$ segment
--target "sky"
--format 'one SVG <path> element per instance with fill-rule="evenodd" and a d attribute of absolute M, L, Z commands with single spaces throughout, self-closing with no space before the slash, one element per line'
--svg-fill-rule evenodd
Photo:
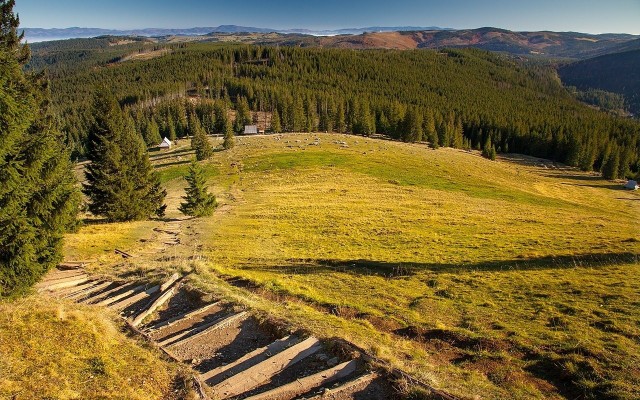
<path fill-rule="evenodd" d="M 517 31 L 535 31 L 539 30 L 572 31 L 587 33 L 623 33 L 640 34 L 640 0 L 456 0 L 314 0 L 308 1 L 264 0 L 16 0 L 14 11 L 20 15 L 21 27 L 55 28 L 83 27 L 117 29 L 210 27 L 221 25 L 237 25 L 277 29 L 306 28 L 314 30 L 379 26 L 434 26 L 460 29 L 490 26 Z"/>

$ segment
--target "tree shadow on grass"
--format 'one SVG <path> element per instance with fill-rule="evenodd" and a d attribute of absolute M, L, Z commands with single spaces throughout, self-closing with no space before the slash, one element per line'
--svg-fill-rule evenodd
<path fill-rule="evenodd" d="M 577 174 L 544 174 L 545 177 L 561 179 L 566 179 L 582 181 L 606 181 L 602 176 L 593 175 Z"/>
<path fill-rule="evenodd" d="M 277 272 L 287 274 L 318 274 L 330 272 L 339 272 L 357 275 L 379 276 L 390 278 L 398 278 L 411 276 L 423 271 L 446 273 L 462 271 L 472 271 L 495 272 L 514 270 L 530 270 L 563 269 L 582 267 L 591 267 L 595 268 L 613 264 L 630 264 L 640 262 L 640 254 L 630 252 L 606 253 L 605 254 L 591 253 L 572 255 L 550 256 L 535 258 L 527 258 L 471 263 L 459 263 L 453 264 L 379 261 L 362 259 L 354 260 L 335 260 L 329 259 L 291 260 L 291 265 L 284 266 L 246 267 L 267 272 Z"/>
<path fill-rule="evenodd" d="M 160 164 L 155 165 L 154 168 L 159 169 L 157 168 L 161 168 L 173 166 L 182 165 L 191 163 L 191 159 L 185 159 L 187 160 L 182 160 L 168 163 Z"/>
<path fill-rule="evenodd" d="M 562 184 L 570 186 L 582 187 L 586 187 L 599 188 L 613 190 L 625 190 L 623 186 L 624 185 L 616 184 L 604 184 L 600 185 L 596 184 L 580 184 L 563 182 Z"/>
<path fill-rule="evenodd" d="M 194 150 L 189 147 L 180 149 L 166 151 L 162 150 L 156 150 L 152 152 L 149 156 L 151 160 L 156 160 L 164 158 L 171 157 L 179 155 L 186 153 L 194 152 Z"/>

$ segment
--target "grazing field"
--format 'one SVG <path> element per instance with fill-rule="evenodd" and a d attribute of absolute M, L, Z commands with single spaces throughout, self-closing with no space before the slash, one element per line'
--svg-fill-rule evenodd
<path fill-rule="evenodd" d="M 235 149 L 217 152 L 202 166 L 221 205 L 212 217 L 192 221 L 183 239 L 192 245 L 190 254 L 176 255 L 173 266 L 193 268 L 203 289 L 219 292 L 322 337 L 343 337 L 437 387 L 465 398 L 600 398 L 631 399 L 640 397 L 640 261 L 640 233 L 637 223 L 640 195 L 622 190 L 619 184 L 544 160 L 515 156 L 489 161 L 475 153 L 352 136 L 325 134 L 292 134 L 239 138 Z M 89 225 L 67 239 L 68 256 L 101 259 L 91 267 L 106 274 L 113 259 L 100 258 L 105 251 L 86 237 L 128 244 L 129 251 L 143 251 L 151 227 L 138 224 Z M 184 146 L 170 152 L 152 154 L 168 192 L 168 219 L 176 216 L 190 154 Z M 166 268 L 166 264 L 143 258 L 129 262 L 139 269 Z"/>

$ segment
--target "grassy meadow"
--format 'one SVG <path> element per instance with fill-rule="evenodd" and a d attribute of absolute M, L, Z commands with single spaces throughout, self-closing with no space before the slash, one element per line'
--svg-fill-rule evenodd
<path fill-rule="evenodd" d="M 203 163 L 211 188 L 221 204 L 213 217 L 189 221 L 188 231 L 181 234 L 189 249 L 169 263 L 139 258 L 129 263 L 142 270 L 193 267 L 196 285 L 246 304 L 272 317 L 324 337 L 342 337 L 432 385 L 464 398 L 600 398 L 631 399 L 640 397 L 640 230 L 637 223 L 640 195 L 622 190 L 620 184 L 547 161 L 521 156 L 501 157 L 496 163 L 479 157 L 478 153 L 336 134 L 290 134 L 239 138 L 235 149 L 216 152 L 212 159 Z M 152 227 L 161 225 L 162 221 L 122 224 L 88 224 L 66 240 L 67 259 L 96 259 L 95 272 L 108 273 L 118 258 L 108 252 L 118 245 L 132 252 L 149 250 Z M 187 142 L 170 152 L 151 154 L 168 192 L 167 218 L 176 218 L 190 156 Z"/>
<path fill-rule="evenodd" d="M 38 296 L 31 296 L 11 302 L 0 302 L 0 399 L 26 400 L 33 399 L 101 399 L 162 400 L 186 398 L 185 369 L 160 358 L 159 351 L 150 348 L 139 339 L 125 336 L 115 314 L 95 313 L 95 308 Z"/>

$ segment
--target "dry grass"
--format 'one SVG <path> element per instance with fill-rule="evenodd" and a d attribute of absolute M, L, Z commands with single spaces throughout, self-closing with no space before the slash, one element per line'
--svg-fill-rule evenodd
<path fill-rule="evenodd" d="M 640 307 L 637 281 L 640 277 L 640 232 L 630 216 L 637 215 L 640 197 L 598 177 L 530 158 L 492 162 L 467 152 L 340 135 L 299 135 L 239 138 L 236 149 L 218 153 L 203 166 L 222 205 L 213 217 L 190 222 L 188 233 L 203 260 L 195 262 L 199 285 L 323 337 L 342 336 L 441 388 L 466 397 L 497 398 L 638 398 L 640 383 Z M 169 193 L 169 212 L 174 214 L 183 188 L 184 165 L 157 161 Z M 166 160 L 181 154 L 178 148 L 173 155 L 152 156 Z M 243 280 L 231 284 L 233 276 Z"/>
<path fill-rule="evenodd" d="M 32 296 L 9 303 L 0 303 L 0 398 L 17 400 L 28 399 L 176 399 L 178 394 L 173 387 L 179 373 L 177 367 L 160 359 L 159 352 L 147 347 L 137 339 L 127 337 L 113 315 L 97 312 L 94 307 L 83 306 L 36 296 Z"/>

